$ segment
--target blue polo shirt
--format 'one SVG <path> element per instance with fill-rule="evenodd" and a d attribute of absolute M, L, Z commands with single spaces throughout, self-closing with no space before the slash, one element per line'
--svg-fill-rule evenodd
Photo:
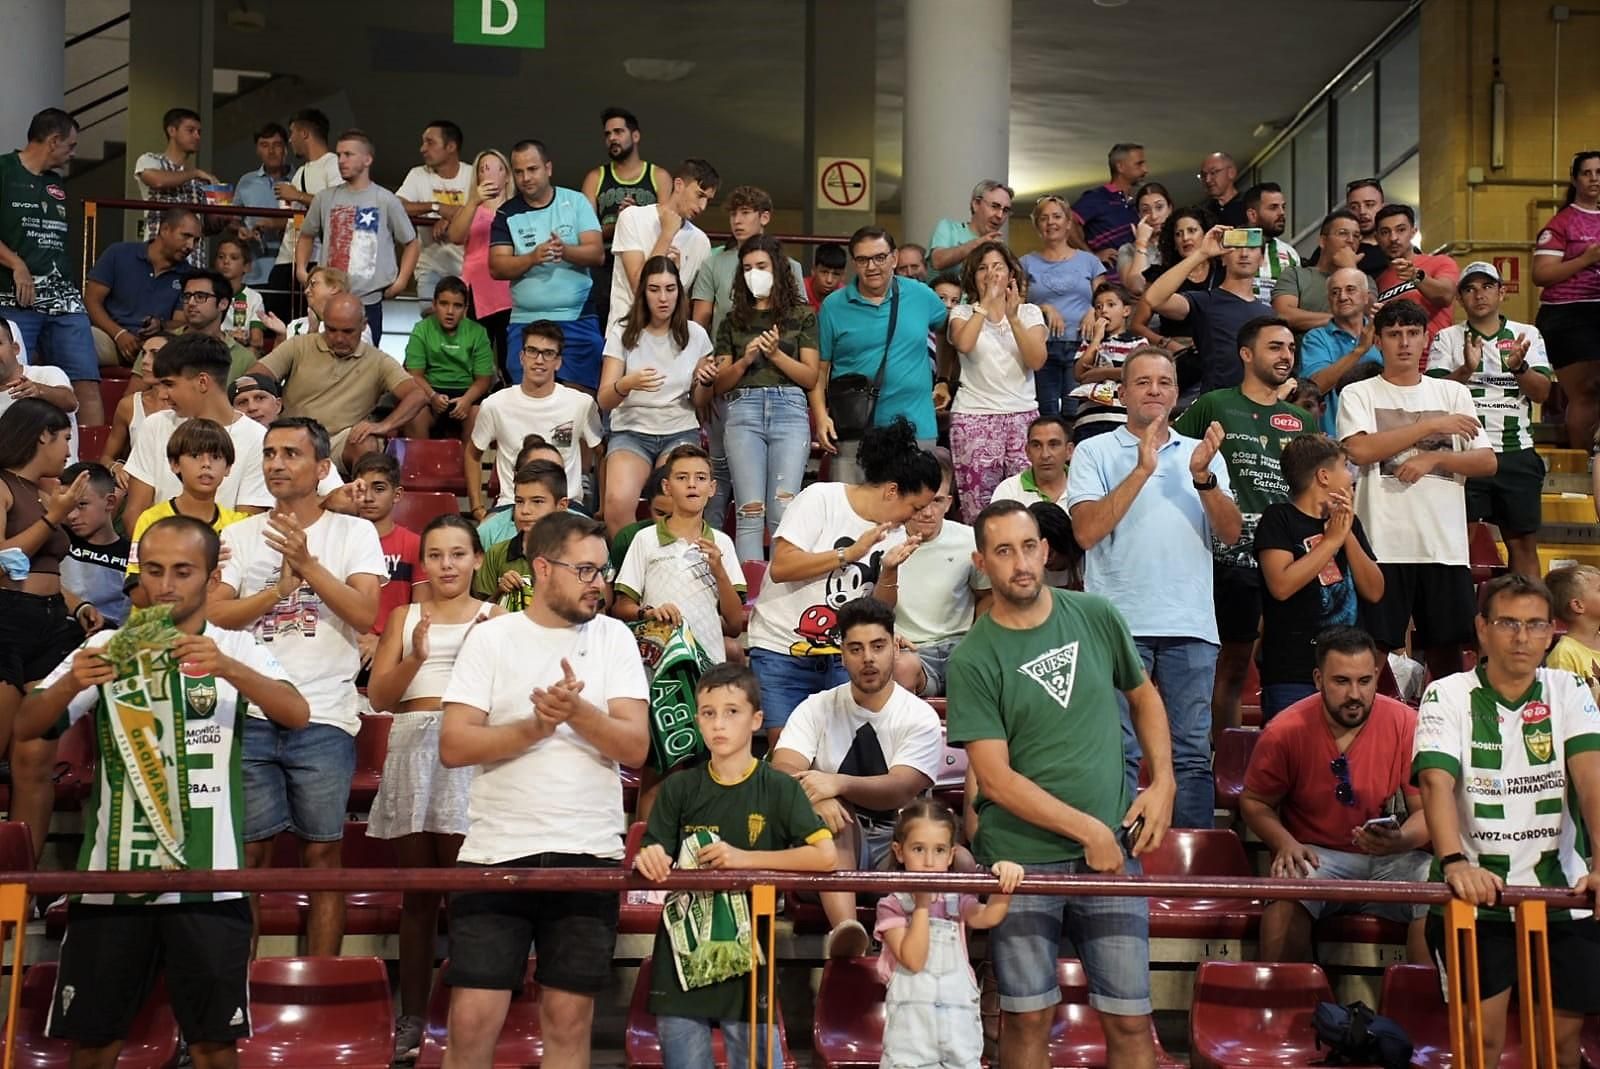
<path fill-rule="evenodd" d="M 896 276 L 891 283 L 900 296 L 894 337 L 889 345 L 883 385 L 875 411 L 874 424 L 882 427 L 903 414 L 914 426 L 919 439 L 933 439 L 938 435 L 932 399 L 932 370 L 928 357 L 928 331 L 943 328 L 948 314 L 943 302 L 929 286 L 917 281 Z M 819 319 L 820 360 L 831 364 L 831 375 L 861 374 L 872 380 L 883 360 L 891 306 L 890 293 L 875 305 L 862 297 L 855 279 L 824 298 Z"/>
<path fill-rule="evenodd" d="M 520 193 L 508 199 L 496 214 L 491 225 L 490 246 L 511 246 L 516 255 L 526 255 L 556 232 L 566 245 L 577 245 L 583 232 L 600 232 L 600 223 L 592 207 L 582 193 L 562 187 L 554 187 L 552 200 L 542 207 L 532 207 Z M 567 322 L 579 319 L 592 284 L 589 270 L 563 261 L 534 267 L 512 283 L 513 310 L 511 322 L 524 323 L 539 319 Z"/>
<path fill-rule="evenodd" d="M 1123 614 L 1134 637 L 1185 637 L 1218 642 L 1214 603 L 1211 530 L 1188 466 L 1198 441 L 1173 431 L 1158 453 L 1157 467 L 1115 529 L 1086 553 L 1084 591 L 1108 598 Z M 1068 469 L 1067 506 L 1069 513 L 1079 503 L 1106 498 L 1137 466 L 1139 441 L 1124 425 L 1079 443 Z M 1222 493 L 1231 493 L 1226 465 L 1219 451 L 1209 465 Z"/>
<path fill-rule="evenodd" d="M 1303 334 L 1299 345 L 1300 363 L 1299 376 L 1305 378 L 1333 364 L 1356 346 L 1359 338 L 1330 322 Z M 1322 419 L 1322 431 L 1337 438 L 1338 390 L 1329 390 L 1324 395 L 1324 409 Z M 1382 356 L 1375 344 L 1357 364 L 1373 363 L 1382 364 Z"/>
<path fill-rule="evenodd" d="M 1071 209 L 1082 224 L 1088 246 L 1095 254 L 1106 248 L 1116 249 L 1132 240 L 1138 215 L 1132 196 L 1109 183 L 1085 191 Z"/>
<path fill-rule="evenodd" d="M 110 245 L 88 272 L 88 278 L 110 288 L 105 303 L 107 313 L 120 327 L 133 331 L 140 329 L 147 317 L 154 317 L 164 322 L 173 318 L 180 302 L 184 280 L 193 270 L 188 264 L 182 261 L 157 274 L 150 259 L 147 242 L 127 241 Z"/>
<path fill-rule="evenodd" d="M 239 177 L 235 184 L 234 201 L 235 206 L 274 208 L 280 207 L 275 191 L 276 178 L 266 173 L 262 166 Z M 266 285 L 280 248 L 283 232 L 279 230 L 260 231 L 261 237 L 251 244 L 262 251 L 252 258 L 244 282 L 252 286 Z M 287 170 L 281 179 L 288 180 Z M 245 220 L 250 224 L 256 220 Z"/>

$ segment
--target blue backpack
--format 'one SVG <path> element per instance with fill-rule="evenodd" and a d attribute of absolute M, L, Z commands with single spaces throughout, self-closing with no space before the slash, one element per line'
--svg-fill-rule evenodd
<path fill-rule="evenodd" d="M 1406 1032 L 1392 1019 L 1378 1015 L 1363 1002 L 1357 1001 L 1346 1006 L 1330 1002 L 1319 1002 L 1314 1012 L 1314 1029 L 1318 1048 L 1329 1053 L 1322 1064 L 1332 1066 L 1381 1066 L 1385 1069 L 1408 1069 L 1413 1053 L 1413 1044 Z"/>

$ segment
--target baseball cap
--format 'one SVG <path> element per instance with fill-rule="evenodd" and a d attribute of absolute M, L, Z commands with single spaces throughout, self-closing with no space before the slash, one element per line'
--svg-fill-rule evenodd
<path fill-rule="evenodd" d="M 239 394 L 255 390 L 260 390 L 268 393 L 275 397 L 282 397 L 280 384 L 271 375 L 263 374 L 251 374 L 247 373 L 239 376 L 229 387 L 228 395 L 230 403 L 236 400 Z"/>
<path fill-rule="evenodd" d="M 1458 284 L 1458 289 L 1466 284 L 1474 275 L 1487 277 L 1491 281 L 1497 284 L 1502 282 L 1500 273 L 1492 263 L 1485 261 L 1475 261 L 1470 263 L 1462 270 Z"/>

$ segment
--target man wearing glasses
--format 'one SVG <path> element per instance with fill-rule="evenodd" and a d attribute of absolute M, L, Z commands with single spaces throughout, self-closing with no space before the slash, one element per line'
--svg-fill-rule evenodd
<path fill-rule="evenodd" d="M 971 252 L 985 241 L 1005 241 L 1004 228 L 1012 213 L 1014 193 L 1011 187 L 997 180 L 986 179 L 977 183 L 972 192 L 969 220 L 941 219 L 935 227 L 928 245 L 929 284 L 941 278 L 959 279 L 962 263 Z"/>
<path fill-rule="evenodd" d="M 1238 169 L 1235 161 L 1227 153 L 1215 152 L 1204 159 L 1197 175 L 1207 195 L 1207 199 L 1202 206 L 1222 225 L 1230 227 L 1247 227 L 1246 205 L 1237 188 Z"/>
<path fill-rule="evenodd" d="M 253 364 L 257 358 L 255 353 L 223 332 L 222 323 L 233 297 L 232 285 L 222 275 L 213 271 L 199 271 L 184 279 L 178 314 L 183 323 L 182 333 L 197 333 L 216 338 L 228 347 L 230 361 L 229 384 Z"/>
<path fill-rule="evenodd" d="M 1246 772 L 1240 812 L 1250 830 L 1272 851 L 1271 876 L 1284 879 L 1328 879 L 1415 882 L 1425 880 L 1429 859 L 1423 848 L 1428 839 L 1419 792 L 1410 782 L 1412 742 L 1417 722 L 1416 712 L 1400 701 L 1375 693 L 1383 661 L 1371 637 L 1359 629 L 1341 626 L 1326 629 L 1317 637 L 1314 681 L 1318 692 L 1284 709 L 1263 728 Z M 1407 925 L 1408 956 L 1415 963 L 1429 960 L 1423 930 L 1423 907 L 1397 903 L 1347 903 L 1281 900 L 1269 903 L 1261 922 L 1260 957 L 1262 961 L 1312 961 L 1313 926 L 1317 919 L 1356 911 Z"/>
<path fill-rule="evenodd" d="M 448 767 L 481 766 L 471 789 L 469 828 L 458 859 L 467 865 L 519 868 L 616 867 L 622 856 L 626 824 L 619 765 L 642 766 L 648 757 L 647 682 L 636 644 L 626 624 L 602 614 L 609 568 L 603 524 L 559 511 L 539 520 L 526 537 L 535 582 L 526 609 L 481 622 L 466 636 L 444 694 L 439 756 Z M 618 915 L 616 892 L 553 891 L 540 893 L 482 891 L 453 894 L 450 899 L 449 1044 L 455 1065 L 489 1065 L 512 996 L 523 989 L 530 941 L 536 945 L 541 1027 L 547 1064 L 588 1065 L 595 995 L 610 986 Z"/>
<path fill-rule="evenodd" d="M 1477 907 L 1477 948 L 1485 1065 L 1497 1065 L 1505 1041 L 1506 1015 L 1516 971 L 1516 935 L 1508 909 L 1495 907 L 1504 887 L 1572 888 L 1592 896 L 1600 885 L 1600 871 L 1579 854 L 1579 813 L 1591 831 L 1600 825 L 1600 714 L 1589 688 L 1570 672 L 1540 666 L 1551 636 L 1552 595 L 1540 580 L 1512 573 L 1487 583 L 1475 629 L 1484 656 L 1473 671 L 1434 679 L 1419 708 L 1413 772 L 1420 785 L 1434 855 L 1430 879 L 1445 882 L 1456 897 Z M 1600 964 L 1600 931 L 1589 909 L 1551 909 L 1548 944 L 1557 1064 L 1576 1066 L 1583 1015 L 1600 1012 L 1600 986 L 1593 981 Z M 1432 907 L 1426 935 L 1439 969 L 1444 972 L 1446 938 L 1441 907 Z"/>

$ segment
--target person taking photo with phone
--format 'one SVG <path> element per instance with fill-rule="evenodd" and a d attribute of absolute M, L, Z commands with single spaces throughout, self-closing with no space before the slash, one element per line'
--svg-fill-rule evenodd
<path fill-rule="evenodd" d="M 1272 314 L 1270 305 L 1256 298 L 1255 280 L 1263 258 L 1263 232 L 1257 228 L 1232 228 L 1213 225 L 1194 252 L 1173 264 L 1148 287 L 1140 303 L 1164 318 L 1187 319 L 1200 360 L 1199 393 L 1241 384 L 1244 370 L 1238 356 L 1237 338 L 1240 328 L 1251 319 Z M 1211 290 L 1179 292 L 1189 275 L 1208 261 L 1219 261 L 1224 269 L 1224 279 Z"/>

